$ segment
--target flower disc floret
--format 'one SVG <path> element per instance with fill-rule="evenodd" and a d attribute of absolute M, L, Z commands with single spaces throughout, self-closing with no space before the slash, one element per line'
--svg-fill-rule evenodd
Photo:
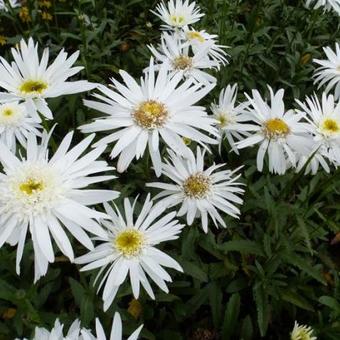
<path fill-rule="evenodd" d="M 62 193 L 63 189 L 58 183 L 57 176 L 49 167 L 43 164 L 34 163 L 36 164 L 26 164 L 14 174 L 13 174 L 8 182 L 9 186 L 8 196 L 6 204 L 8 210 L 15 210 L 27 216 L 34 215 L 50 209 L 58 199 Z"/>
<path fill-rule="evenodd" d="M 19 89 L 22 94 L 25 95 L 29 95 L 38 96 L 42 94 L 48 88 L 48 84 L 45 82 L 41 80 L 27 80 L 22 83 Z"/>
<path fill-rule="evenodd" d="M 198 198 L 198 199 L 206 197 L 210 191 L 211 183 L 211 182 L 208 176 L 207 176 L 202 173 L 198 173 L 188 177 L 184 182 L 183 185 L 183 190 L 186 196 L 192 198 Z"/>
<path fill-rule="evenodd" d="M 145 238 L 143 234 L 139 231 L 135 229 L 131 228 L 132 229 L 127 229 L 119 233 L 116 237 L 114 241 L 114 245 L 117 250 L 124 256 L 126 257 L 130 257 L 137 256 L 141 252 L 143 247 L 145 243 Z"/>
<path fill-rule="evenodd" d="M 205 41 L 205 39 L 200 32 L 194 31 L 188 31 L 186 35 L 187 37 L 187 39 L 192 40 L 196 40 L 202 43 L 206 42 Z"/>
<path fill-rule="evenodd" d="M 193 61 L 191 57 L 183 55 L 182 55 L 175 58 L 172 63 L 173 64 L 173 68 L 177 70 L 186 70 L 190 69 L 193 65 Z"/>
<path fill-rule="evenodd" d="M 340 122 L 334 119 L 331 118 L 327 118 L 322 122 L 321 127 L 321 131 L 326 135 L 331 135 L 336 134 L 340 132 Z"/>
<path fill-rule="evenodd" d="M 164 104 L 153 100 L 149 100 L 141 103 L 133 113 L 132 115 L 134 120 L 136 124 L 145 129 L 151 129 L 163 127 L 167 120 L 169 115 L 167 110 Z"/>
<path fill-rule="evenodd" d="M 185 17 L 182 15 L 171 15 L 170 18 L 170 20 L 173 26 L 182 26 L 185 22 Z"/>
<path fill-rule="evenodd" d="M 24 113 L 22 108 L 23 107 L 18 104 L 12 103 L 8 103 L 10 104 L 4 104 L 0 106 L 0 125 L 6 126 L 8 127 L 12 126 L 13 127 L 21 124 L 24 119 Z"/>
<path fill-rule="evenodd" d="M 32 178 L 28 178 L 25 182 L 21 183 L 19 187 L 20 191 L 24 193 L 29 196 L 30 196 L 43 190 L 45 185 L 43 181 Z"/>
<path fill-rule="evenodd" d="M 286 122 L 283 120 L 279 118 L 268 119 L 264 124 L 264 132 L 265 136 L 269 139 L 275 139 L 286 136 L 290 133 L 290 129 Z"/>

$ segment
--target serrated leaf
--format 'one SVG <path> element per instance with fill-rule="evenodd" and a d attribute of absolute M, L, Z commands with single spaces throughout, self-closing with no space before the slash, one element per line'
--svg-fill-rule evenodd
<path fill-rule="evenodd" d="M 231 339 L 233 334 L 235 333 L 237 321 L 239 315 L 240 309 L 240 296 L 237 292 L 230 297 L 230 298 L 227 304 L 226 310 L 225 312 L 223 325 L 222 330 L 222 338 L 226 340 Z"/>
<path fill-rule="evenodd" d="M 193 262 L 191 262 L 181 259 L 180 262 L 183 268 L 185 274 L 189 275 L 198 280 L 202 282 L 206 282 L 208 281 L 208 277 L 204 270 L 201 269 L 198 265 Z"/>
<path fill-rule="evenodd" d="M 293 304 L 303 309 L 308 310 L 312 312 L 314 312 L 314 309 L 312 305 L 305 299 L 300 295 L 294 292 L 290 291 L 285 291 L 281 296 L 283 300 Z"/>
<path fill-rule="evenodd" d="M 269 318 L 269 312 L 268 297 L 264 288 L 261 284 L 258 284 L 254 286 L 253 290 L 253 294 L 256 306 L 257 312 L 257 319 L 260 332 L 260 333 L 263 338 L 266 334 L 268 326 Z"/>
<path fill-rule="evenodd" d="M 252 340 L 253 338 L 253 329 L 252 320 L 250 316 L 251 315 L 247 315 L 242 322 L 241 331 L 241 340 Z"/>
<path fill-rule="evenodd" d="M 328 296 L 322 296 L 319 298 L 319 302 L 329 307 L 335 311 L 336 313 L 340 315 L 340 304 L 335 298 Z"/>
<path fill-rule="evenodd" d="M 214 282 L 213 283 L 209 285 L 209 301 L 212 313 L 212 317 L 215 328 L 219 328 L 218 327 L 220 321 L 220 317 L 222 312 L 222 301 L 223 295 L 221 289 L 217 284 L 218 283 Z"/>
<path fill-rule="evenodd" d="M 263 256 L 264 254 L 262 249 L 260 245 L 253 241 L 247 240 L 233 240 L 224 243 L 218 246 L 218 248 L 226 253 L 230 251 L 235 251 L 239 252 L 243 254 L 253 254 Z"/>
<path fill-rule="evenodd" d="M 325 285 L 326 285 L 326 283 L 322 275 L 321 271 L 319 271 L 313 267 L 308 263 L 304 257 L 295 255 L 296 254 L 291 253 L 287 253 L 283 255 L 283 257 L 284 261 L 293 265 L 297 267 L 301 270 L 305 272 L 318 281 Z"/>

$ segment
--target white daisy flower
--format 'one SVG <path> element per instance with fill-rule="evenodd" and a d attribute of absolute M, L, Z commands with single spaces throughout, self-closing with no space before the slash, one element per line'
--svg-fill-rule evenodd
<path fill-rule="evenodd" d="M 232 171 L 228 170 L 218 171 L 224 164 L 215 164 L 204 170 L 204 152 L 198 147 L 196 156 L 191 152 L 189 157 L 185 159 L 170 151 L 170 160 L 163 164 L 163 174 L 176 183 L 172 184 L 159 182 L 149 183 L 146 186 L 163 189 L 154 199 L 162 198 L 159 204 L 168 208 L 182 204 L 176 215 L 181 216 L 186 215 L 187 224 L 191 225 L 196 217 L 200 217 L 204 232 L 208 233 L 208 217 L 209 215 L 217 228 L 219 223 L 224 229 L 226 225 L 218 210 L 233 217 L 238 218 L 240 211 L 235 204 L 242 204 L 243 200 L 237 196 L 241 194 L 245 191 L 239 187 L 241 183 L 237 181 L 241 174 L 234 176 L 239 169 Z"/>
<path fill-rule="evenodd" d="M 83 340 L 80 333 L 81 329 L 80 326 L 80 322 L 79 320 L 75 320 L 70 327 L 65 337 L 64 338 L 63 331 L 64 325 L 60 323 L 59 319 L 56 319 L 54 326 L 51 331 L 49 331 L 45 328 L 41 327 L 36 327 L 34 336 L 32 340 Z"/>
<path fill-rule="evenodd" d="M 117 141 L 111 152 L 113 158 L 120 154 L 117 167 L 118 171 L 122 172 L 126 170 L 134 157 L 141 158 L 148 147 L 157 177 L 161 174 L 160 138 L 177 153 L 185 156 L 188 152 L 188 148 L 181 137 L 188 138 L 201 144 L 208 143 L 217 144 L 216 140 L 199 131 L 200 129 L 217 137 L 218 133 L 214 126 L 215 120 L 207 115 L 204 107 L 194 105 L 215 86 L 211 84 L 204 86 L 200 84 L 193 84 L 189 79 L 182 84 L 180 76 L 171 77 L 166 66 L 161 67 L 156 77 L 153 61 L 151 60 L 149 70 L 141 80 L 141 86 L 125 71 L 119 71 L 125 83 L 124 85 L 113 79 L 114 90 L 102 86 L 98 87 L 102 94 L 93 95 L 101 101 L 84 100 L 85 105 L 107 114 L 107 116 L 80 127 L 83 132 L 107 131 L 112 132 L 94 145 L 100 146 Z"/>
<path fill-rule="evenodd" d="M 200 12 L 200 7 L 196 6 L 196 2 L 189 3 L 189 0 L 169 0 L 166 5 L 163 1 L 156 6 L 156 11 L 151 11 L 163 21 L 166 25 L 161 25 L 166 29 L 180 29 L 184 27 L 192 24 L 200 20 L 200 18 L 205 15 Z"/>
<path fill-rule="evenodd" d="M 218 127 L 220 132 L 220 148 L 224 137 L 227 139 L 233 151 L 239 154 L 238 150 L 235 144 L 235 140 L 239 141 L 243 139 L 245 136 L 249 136 L 248 129 L 252 126 L 244 123 L 249 120 L 248 116 L 244 114 L 244 109 L 248 106 L 248 102 L 236 105 L 237 95 L 237 83 L 232 86 L 228 85 L 227 87 L 220 92 L 219 100 L 218 104 L 212 104 L 211 109 L 217 122 Z"/>
<path fill-rule="evenodd" d="M 339 43 L 335 43 L 335 52 L 329 47 L 322 48 L 324 51 L 328 59 L 324 60 L 316 59 L 313 61 L 321 66 L 316 70 L 315 77 L 315 82 L 319 84 L 318 89 L 326 84 L 325 92 L 328 93 L 334 88 L 334 94 L 336 99 L 340 99 L 340 47 Z"/>
<path fill-rule="evenodd" d="M 216 82 L 216 78 L 206 72 L 206 70 L 213 69 L 219 69 L 220 65 L 220 61 L 209 59 L 209 53 L 211 50 L 212 43 L 208 42 L 199 48 L 197 48 L 191 52 L 190 47 L 181 40 L 178 36 L 167 33 L 163 33 L 161 40 L 161 44 L 159 50 L 152 46 L 148 46 L 159 65 L 165 65 L 170 71 L 173 76 L 178 74 L 185 79 L 191 79 L 198 83 L 207 84 Z M 156 69 L 161 66 L 156 65 Z"/>
<path fill-rule="evenodd" d="M 93 336 L 92 333 L 88 330 L 82 329 L 81 334 L 83 335 L 82 336 L 81 340 L 105 340 L 107 339 L 103 328 L 98 318 L 96 318 L 96 336 Z M 117 311 L 114 316 L 110 337 L 110 340 L 122 340 L 122 321 L 119 313 Z M 128 340 L 137 340 L 141 331 L 143 327 L 143 325 L 142 325 L 132 333 L 127 339 Z"/>
<path fill-rule="evenodd" d="M 11 50 L 14 60 L 10 65 L 4 58 L 0 57 L 0 70 L 1 76 L 0 83 L 0 87 L 4 88 L 9 93 L 0 93 L 0 100 L 23 100 L 25 101 L 30 113 L 35 119 L 39 120 L 38 110 L 45 118 L 52 119 L 53 115 L 45 99 L 87 91 L 96 87 L 97 85 L 84 80 L 72 82 L 66 80 L 84 68 L 82 66 L 72 67 L 79 55 L 79 51 L 74 53 L 69 57 L 63 49 L 58 55 L 52 64 L 48 65 L 49 53 L 49 49 L 45 48 L 41 60 L 39 60 L 38 49 L 38 43 L 35 44 L 31 37 L 27 43 L 22 39 L 20 43 L 20 48 Z"/>
<path fill-rule="evenodd" d="M 198 31 L 188 28 L 183 31 L 181 35 L 183 40 L 189 45 L 190 45 L 195 52 L 197 52 L 205 46 L 209 46 L 207 53 L 208 57 L 220 64 L 225 65 L 229 63 L 226 58 L 228 55 L 224 50 L 228 46 L 218 45 L 216 42 L 218 36 L 209 34 L 204 30 Z"/>
<path fill-rule="evenodd" d="M 313 335 L 313 329 L 309 326 L 303 325 L 299 325 L 296 320 L 294 326 L 290 339 L 293 340 L 315 340 L 318 338 L 314 336 Z"/>
<path fill-rule="evenodd" d="M 339 15 L 340 15 L 340 0 L 306 0 L 306 6 L 309 7 L 311 6 L 312 8 L 317 9 L 321 7 L 324 7 L 324 10 L 327 11 L 333 10 L 334 11 Z"/>
<path fill-rule="evenodd" d="M 70 150 L 73 132 L 67 134 L 52 157 L 49 160 L 47 144 L 49 137 L 44 133 L 40 146 L 33 134 L 28 134 L 26 157 L 17 157 L 4 145 L 0 143 L 0 161 L 4 170 L 0 174 L 0 247 L 6 242 L 17 246 L 16 272 L 20 273 L 20 264 L 28 229 L 32 235 L 35 263 L 35 282 L 47 272 L 48 264 L 55 260 L 51 237 L 53 238 L 61 251 L 73 262 L 74 256 L 72 246 L 63 228 L 65 228 L 80 242 L 89 249 L 93 248 L 92 242 L 84 231 L 103 236 L 107 234 L 94 219 L 107 218 L 106 214 L 91 209 L 87 206 L 96 204 L 111 200 L 118 196 L 119 192 L 108 190 L 89 190 L 85 189 L 88 185 L 115 178 L 115 176 L 88 176 L 114 169 L 107 166 L 106 162 L 96 160 L 102 153 L 106 147 L 99 147 L 84 155 L 80 155 L 88 148 L 95 135 L 89 136 Z"/>
<path fill-rule="evenodd" d="M 319 163 L 327 173 L 330 171 L 326 159 L 330 160 L 336 166 L 340 165 L 340 102 L 335 103 L 333 94 L 328 96 L 323 92 L 321 104 L 316 94 L 312 97 L 307 97 L 305 103 L 298 100 L 297 101 L 301 108 L 300 113 L 305 115 L 309 123 L 309 130 L 315 143 L 314 150 L 318 150 L 315 159 L 313 159 L 312 168 L 308 168 L 308 171 L 312 169 L 312 173 L 316 173 Z M 300 160 L 302 164 L 304 159 Z M 311 154 L 304 158 L 308 158 Z"/>
<path fill-rule="evenodd" d="M 105 340 L 107 339 L 103 328 L 98 318 L 96 318 L 96 335 L 93 335 L 91 329 L 81 328 L 79 320 L 75 320 L 70 327 L 65 337 L 63 331 L 64 325 L 60 323 L 59 319 L 56 320 L 54 326 L 50 332 L 45 328 L 40 327 L 36 327 L 34 336 L 31 340 Z M 114 316 L 110 337 L 110 340 L 122 340 L 122 321 L 119 313 L 117 311 Z M 132 333 L 126 340 L 137 340 L 140 333 L 142 329 L 143 325 L 142 325 Z M 26 338 L 21 340 L 27 340 Z"/>
<path fill-rule="evenodd" d="M 17 0 L 8 0 L 8 1 L 6 4 L 6 1 L 4 0 L 0 0 L 0 10 L 5 10 L 7 13 L 8 9 L 8 8 L 7 3 L 8 4 L 8 2 L 12 9 L 13 8 L 20 7 L 21 5 L 19 1 Z"/>
<path fill-rule="evenodd" d="M 311 173 L 314 175 L 316 174 L 320 165 L 326 173 L 330 173 L 330 168 L 327 161 L 328 158 L 327 149 L 325 146 L 316 144 L 315 146 L 309 154 L 305 155 L 301 155 L 298 161 L 296 169 L 296 172 L 300 172 L 305 166 L 305 170 L 304 173 L 307 174 Z"/>
<path fill-rule="evenodd" d="M 33 134 L 37 136 L 41 136 L 40 130 L 42 129 L 41 125 L 28 115 L 26 107 L 23 103 L 15 102 L 0 104 L 0 141 L 4 144 L 15 153 L 16 149 L 16 145 L 17 141 L 24 147 L 26 147 L 27 138 L 28 134 Z"/>
<path fill-rule="evenodd" d="M 112 303 L 120 286 L 129 275 L 133 294 L 136 299 L 140 296 L 140 283 L 152 299 L 156 299 L 146 274 L 163 292 L 169 292 L 166 283 L 172 281 L 170 276 L 163 267 L 172 268 L 182 272 L 181 266 L 172 258 L 155 247 L 162 242 L 177 239 L 183 226 L 174 219 L 176 213 L 172 212 L 160 218 L 166 207 L 159 205 L 154 206 L 148 194 L 139 216 L 134 221 L 134 213 L 137 197 L 132 206 L 128 198 L 124 200 L 125 218 L 117 208 L 115 212 L 108 204 L 104 204 L 106 211 L 111 217 L 111 222 L 103 221 L 103 224 L 106 228 L 106 235 L 96 238 L 103 242 L 92 251 L 76 259 L 76 263 L 86 264 L 80 271 L 85 271 L 100 268 L 95 283 L 101 276 L 101 280 L 98 291 L 104 286 L 102 297 L 104 302 L 104 312 L 108 309 Z"/>
<path fill-rule="evenodd" d="M 284 100 L 283 102 L 284 90 L 280 89 L 274 94 L 273 90 L 268 86 L 270 93 L 271 101 L 270 105 L 263 99 L 257 90 L 252 91 L 253 98 L 247 95 L 250 104 L 245 111 L 249 116 L 249 119 L 256 123 L 251 127 L 249 127 L 249 131 L 254 131 L 255 133 L 241 141 L 235 144 L 240 149 L 251 146 L 256 144 L 260 144 L 257 155 L 257 167 L 259 171 L 263 171 L 264 155 L 268 153 L 269 169 L 270 173 L 284 174 L 288 168 L 296 166 L 297 158 L 296 153 L 304 155 L 311 151 L 313 144 L 312 140 L 308 136 L 307 124 L 300 121 L 305 116 L 301 113 L 297 113 L 293 110 L 285 111 Z"/>

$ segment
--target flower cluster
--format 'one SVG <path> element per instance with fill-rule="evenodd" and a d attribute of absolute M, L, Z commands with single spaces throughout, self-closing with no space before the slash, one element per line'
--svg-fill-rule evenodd
<path fill-rule="evenodd" d="M 340 0 L 306 0 L 306 5 L 307 7 L 311 7 L 315 9 L 322 8 L 325 10 L 323 11 L 329 11 L 333 10 L 335 12 L 340 16 Z"/>
<path fill-rule="evenodd" d="M 157 68 L 166 65 L 169 70 L 171 75 L 178 75 L 183 79 L 190 79 L 197 83 L 207 84 L 216 82 L 216 78 L 207 72 L 207 70 L 214 69 L 219 70 L 221 65 L 227 64 L 225 46 L 217 45 L 217 35 L 211 35 L 204 30 L 198 31 L 193 28 L 192 24 L 197 22 L 203 15 L 194 2 L 189 4 L 188 0 L 170 0 L 167 5 L 164 3 L 159 4 L 154 13 L 165 23 L 163 27 L 165 31 L 162 34 L 159 47 L 149 46 L 150 50 L 155 58 L 157 63 Z"/>
<path fill-rule="evenodd" d="M 20 2 L 17 0 L 8 0 L 7 4 L 5 0 L 0 0 L 0 10 L 9 11 L 9 8 L 13 8 L 20 7 Z"/>
<path fill-rule="evenodd" d="M 46 329 L 38 326 L 35 330 L 35 334 L 32 340 L 65 340 L 63 339 L 71 340 L 105 340 L 107 339 L 103 328 L 98 318 L 96 320 L 96 334 L 94 335 L 91 330 L 84 328 L 80 328 L 80 320 L 75 320 L 70 327 L 67 333 L 64 338 L 63 329 L 64 325 L 57 319 L 51 332 Z M 117 311 L 114 316 L 110 337 L 111 340 L 122 340 L 122 321 L 119 313 Z M 141 332 L 143 325 L 142 325 L 132 333 L 126 340 L 136 340 Z M 21 340 L 27 340 L 26 338 Z"/>
<path fill-rule="evenodd" d="M 315 174 L 321 166 L 325 172 L 330 172 L 330 165 L 338 167 L 340 163 L 340 122 L 339 118 L 340 112 L 340 47 L 336 43 L 336 54 L 328 47 L 324 49 L 329 60 L 315 60 L 321 67 L 316 70 L 315 82 L 320 82 L 318 88 L 327 83 L 327 87 L 321 95 L 321 102 L 317 95 L 305 98 L 305 102 L 296 99 L 297 108 L 286 110 L 284 100 L 284 89 L 279 89 L 276 93 L 269 85 L 270 101 L 265 100 L 257 90 L 253 90 L 251 95 L 245 94 L 247 101 L 236 103 L 237 93 L 237 85 L 229 86 L 221 92 L 218 104 L 213 104 L 212 109 L 217 125 L 220 136 L 220 151 L 223 138 L 227 139 L 232 150 L 238 154 L 240 149 L 256 145 L 259 145 L 256 162 L 258 171 L 263 171 L 265 156 L 267 154 L 269 172 L 283 175 L 289 168 L 295 168 L 297 172 L 305 169 L 305 173 Z M 334 94 L 330 93 L 334 87 Z"/>
<path fill-rule="evenodd" d="M 228 64 L 226 46 L 218 45 L 218 37 L 203 30 L 197 30 L 192 26 L 204 15 L 196 4 L 187 0 L 171 0 L 158 4 L 154 12 L 163 22 L 159 46 L 148 46 L 152 55 L 139 82 L 124 70 L 119 71 L 122 81 L 113 78 L 108 86 L 91 83 L 86 80 L 69 81 L 69 78 L 79 73 L 83 67 L 74 65 L 79 55 L 79 50 L 70 55 L 61 50 L 52 63 L 49 62 L 49 49 L 45 48 L 40 59 L 38 44 L 31 38 L 11 50 L 13 60 L 9 62 L 0 56 L 0 144 L 0 248 L 6 243 L 17 247 L 16 268 L 18 275 L 26 241 L 30 235 L 33 245 L 35 269 L 34 282 L 47 273 L 49 263 L 55 262 L 55 244 L 70 261 L 82 266 L 81 271 L 98 270 L 94 283 L 102 294 L 104 312 L 113 304 L 121 285 L 129 281 L 134 298 L 139 298 L 141 286 L 152 299 L 156 298 L 152 283 L 168 294 L 168 284 L 173 281 L 169 270 L 184 271 L 178 262 L 159 247 L 161 243 L 178 239 L 184 227 L 198 220 L 204 232 L 208 233 L 211 226 L 227 228 L 229 217 L 239 218 L 244 190 L 239 167 L 231 170 L 223 163 L 209 163 L 208 158 L 214 147 L 219 148 L 220 155 L 224 158 L 224 138 L 228 141 L 231 151 L 240 154 L 244 148 L 258 145 L 256 164 L 259 171 L 269 168 L 269 172 L 280 175 L 292 168 L 301 171 L 316 173 L 320 166 L 327 172 L 340 164 L 340 49 L 336 44 L 336 54 L 328 47 L 324 50 L 329 60 L 314 60 L 320 67 L 314 76 L 320 87 L 328 83 L 320 101 L 316 94 L 302 101 L 296 100 L 296 108 L 285 109 L 283 88 L 275 91 L 268 85 L 270 99 L 266 101 L 257 90 L 245 95 L 245 100 L 239 103 L 237 84 L 229 85 L 220 92 L 219 100 L 211 105 L 212 115 L 200 103 L 216 85 L 215 71 Z M 68 133 L 53 151 L 48 144 L 54 144 L 54 126 L 48 132 L 43 128 L 55 117 L 48 104 L 49 98 L 88 91 L 96 89 L 91 100 L 84 100 L 84 105 L 99 112 L 103 115 L 79 127 L 80 132 L 88 135 L 76 145 L 72 145 L 73 132 Z M 124 196 L 122 207 L 110 202 L 120 195 L 119 191 L 99 189 L 92 186 L 109 181 L 116 182 L 115 169 L 103 158 L 108 147 L 111 159 L 117 159 L 117 169 L 119 173 L 126 171 L 132 163 L 149 154 L 155 174 L 160 179 L 145 186 L 159 191 L 153 199 L 150 193 L 132 200 Z M 95 336 L 76 320 L 68 331 L 67 338 L 87 340 L 106 339 L 102 326 L 97 319 Z M 35 339 L 63 339 L 63 327 L 57 319 L 52 332 L 37 327 Z M 115 315 L 110 339 L 121 339 L 121 320 L 119 314 Z M 302 333 L 312 339 L 310 328 L 295 325 L 291 339 L 302 339 Z M 89 251 L 78 258 L 74 253 L 70 235 Z M 317 1 L 316 7 L 323 5 L 339 10 L 338 0 Z M 137 339 L 141 326 L 128 339 Z"/>
<path fill-rule="evenodd" d="M 13 62 L 0 58 L 0 87 L 4 90 L 0 94 L 0 161 L 3 169 L 0 175 L 0 248 L 5 242 L 17 247 L 16 271 L 20 275 L 20 265 L 26 241 L 30 235 L 33 243 L 35 267 L 34 282 L 47 273 L 49 263 L 55 262 L 55 244 L 70 261 L 83 265 L 82 271 L 99 269 L 95 283 L 102 292 L 105 311 L 111 306 L 121 285 L 129 279 L 134 297 L 138 299 L 141 285 L 152 299 L 156 299 L 150 280 L 165 292 L 169 292 L 167 284 L 173 280 L 164 267 L 183 272 L 181 265 L 158 247 L 160 243 L 177 239 L 184 226 L 175 218 L 186 215 L 186 222 L 190 225 L 196 217 L 200 216 L 203 230 L 208 233 L 208 217 L 218 226 L 227 227 L 223 214 L 238 218 L 242 202 L 238 170 L 221 169 L 225 164 L 214 164 L 206 168 L 203 159 L 208 146 L 219 143 L 217 120 L 197 103 L 215 87 L 215 78 L 205 73 L 206 69 L 217 69 L 226 63 L 224 48 L 216 44 L 217 36 L 194 30 L 190 25 L 202 16 L 196 4 L 178 0 L 157 6 L 158 15 L 167 23 L 174 23 L 162 37 L 163 53 L 154 51 L 156 61 L 152 57 L 139 84 L 126 71 L 120 71 L 124 84 L 113 78 L 111 88 L 84 80 L 68 81 L 81 70 L 82 66 L 73 66 L 79 55 L 78 50 L 70 56 L 63 50 L 49 64 L 49 49 L 45 48 L 40 59 L 38 44 L 31 39 L 21 41 L 17 48 L 12 48 Z M 141 208 L 138 197 L 132 202 L 126 197 L 122 209 L 107 203 L 117 198 L 120 192 L 93 188 L 95 184 L 114 180 L 113 167 L 101 158 L 108 145 L 112 145 L 111 158 L 119 156 L 117 167 L 119 172 L 125 171 L 134 159 L 142 158 L 147 148 L 157 177 L 163 174 L 175 183 L 149 183 L 149 187 L 165 189 L 152 200 L 149 193 Z M 49 147 L 50 141 L 54 142 L 54 127 L 47 132 L 42 126 L 55 117 L 48 104 L 48 98 L 87 91 L 95 88 L 99 90 L 94 95 L 95 100 L 85 100 L 83 104 L 107 115 L 80 127 L 82 132 L 91 134 L 72 147 L 73 132 L 68 133 L 53 152 Z M 189 60 L 192 67 L 184 72 L 173 67 L 174 63 L 158 57 L 175 49 L 181 54 L 176 55 L 178 65 Z M 92 334 L 80 329 L 79 322 L 75 322 L 67 334 L 69 338 L 93 339 Z M 62 325 L 57 321 L 51 333 L 43 329 L 36 329 L 37 338 L 53 336 L 62 338 Z M 76 258 L 69 234 L 88 249 L 88 253 Z M 185 140 L 199 143 L 196 156 L 190 149 Z M 162 145 L 166 146 L 171 162 L 163 160 Z M 109 133 L 94 143 L 95 131 Z M 103 203 L 106 211 L 102 213 L 96 206 Z M 104 334 L 98 323 L 97 333 Z M 181 208 L 177 211 L 172 209 L 179 204 Z"/>
<path fill-rule="evenodd" d="M 291 333 L 291 340 L 317 340 L 317 337 L 313 336 L 313 329 L 309 326 L 304 325 L 300 325 L 295 321 L 294 327 L 292 332 Z"/>

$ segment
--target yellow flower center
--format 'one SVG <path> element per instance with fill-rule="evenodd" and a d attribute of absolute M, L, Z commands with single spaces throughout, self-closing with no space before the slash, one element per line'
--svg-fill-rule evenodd
<path fill-rule="evenodd" d="M 183 55 L 176 57 L 172 62 L 174 69 L 179 70 L 185 70 L 189 69 L 193 66 L 193 62 L 191 57 Z"/>
<path fill-rule="evenodd" d="M 14 113 L 12 109 L 8 108 L 7 108 L 2 111 L 2 115 L 6 117 L 11 117 Z"/>
<path fill-rule="evenodd" d="M 147 100 L 149 101 L 142 102 L 134 112 L 133 112 L 132 116 L 137 125 L 143 128 L 148 129 L 160 128 L 164 125 L 168 118 L 168 112 L 164 104 L 161 103 L 154 100 Z"/>
<path fill-rule="evenodd" d="M 291 340 L 312 340 L 312 329 L 309 327 L 304 326 L 300 326 L 299 328 L 294 331 L 291 335 Z"/>
<path fill-rule="evenodd" d="M 219 113 L 214 117 L 216 118 L 218 122 L 218 126 L 221 128 L 225 127 L 231 123 L 233 122 L 233 120 L 227 113 L 223 112 Z"/>
<path fill-rule="evenodd" d="M 30 178 L 25 181 L 26 182 L 21 183 L 19 187 L 20 191 L 29 196 L 33 195 L 35 193 L 39 192 L 43 190 L 45 186 L 43 182 L 32 178 Z"/>
<path fill-rule="evenodd" d="M 143 234 L 139 231 L 131 228 L 132 229 L 127 229 L 118 234 L 116 238 L 115 239 L 114 244 L 116 248 L 122 255 L 127 257 L 134 256 L 138 255 L 142 249 L 142 248 L 144 244 L 144 238 Z"/>
<path fill-rule="evenodd" d="M 184 182 L 183 185 L 183 189 L 184 193 L 187 197 L 201 199 L 199 198 L 203 198 L 209 193 L 211 184 L 210 178 L 201 173 L 197 173 L 188 177 Z"/>
<path fill-rule="evenodd" d="M 192 140 L 191 139 L 186 137 L 182 137 L 182 139 L 185 145 L 189 146 L 191 144 Z"/>
<path fill-rule="evenodd" d="M 271 139 L 272 138 L 284 137 L 285 136 L 290 133 L 290 131 L 289 127 L 282 119 L 278 118 L 268 119 L 264 124 L 264 132 L 267 138 Z"/>
<path fill-rule="evenodd" d="M 7 127 L 15 127 L 20 125 L 21 124 L 24 117 L 24 113 L 20 104 L 13 103 L 10 103 L 6 104 L 0 105 L 0 125 Z"/>
<path fill-rule="evenodd" d="M 42 94 L 46 88 L 47 90 L 48 84 L 42 81 L 38 80 L 28 80 L 24 82 L 23 82 L 20 87 L 19 90 L 24 94 L 31 94 L 38 95 Z"/>
<path fill-rule="evenodd" d="M 321 130 L 327 134 L 332 134 L 340 132 L 340 126 L 339 122 L 334 119 L 328 118 L 323 121 L 321 126 Z"/>
<path fill-rule="evenodd" d="M 205 41 L 205 38 L 199 33 L 201 32 L 194 31 L 191 31 L 187 32 L 187 39 L 190 40 L 197 40 L 202 43 L 206 42 Z"/>
<path fill-rule="evenodd" d="M 172 15 L 170 18 L 171 21 L 174 26 L 182 26 L 185 22 L 185 17 L 182 15 Z"/>

